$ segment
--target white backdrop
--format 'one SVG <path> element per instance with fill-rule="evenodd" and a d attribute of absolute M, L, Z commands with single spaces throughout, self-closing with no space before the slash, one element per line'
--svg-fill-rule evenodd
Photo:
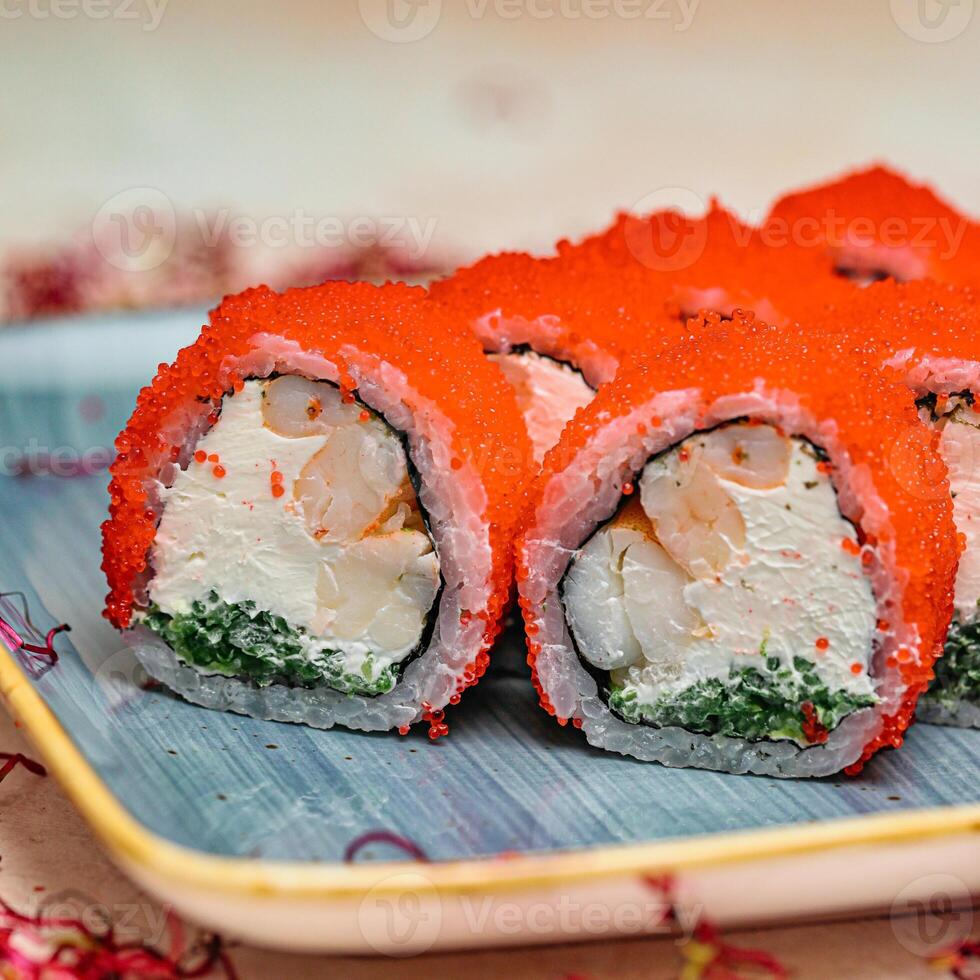
<path fill-rule="evenodd" d="M 433 223 L 433 246 L 463 258 L 502 247 L 546 248 L 556 237 L 595 230 L 619 207 L 630 206 L 667 187 L 717 194 L 747 216 L 765 207 L 781 190 L 880 158 L 934 181 L 956 204 L 980 213 L 980 19 L 971 0 L 474 0 L 211 0 L 0 0 L 0 243 L 48 240 L 89 222 L 102 203 L 132 186 L 161 190 L 179 211 L 227 206 L 237 215 L 388 216 Z"/>

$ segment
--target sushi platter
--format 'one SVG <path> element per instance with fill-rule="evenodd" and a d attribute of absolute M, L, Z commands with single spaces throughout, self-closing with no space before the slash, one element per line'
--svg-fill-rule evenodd
<path fill-rule="evenodd" d="M 276 294 L 262 286 L 203 308 L 79 316 L 6 328 L 0 335 L 0 695 L 118 863 L 141 885 L 202 925 L 261 944 L 313 951 L 397 953 L 683 930 L 687 915 L 729 925 L 912 907 L 939 894 L 957 906 L 980 894 L 980 732 L 976 690 L 980 557 L 978 301 L 972 292 L 980 229 L 965 220 L 956 259 L 923 244 L 834 237 L 815 247 L 776 238 L 832 201 L 836 210 L 904 201 L 910 215 L 950 216 L 932 193 L 876 170 L 785 199 L 754 229 L 715 205 L 667 253 L 657 244 L 678 217 L 622 216 L 608 231 L 544 258 L 493 255 L 429 288 L 335 282 Z"/>

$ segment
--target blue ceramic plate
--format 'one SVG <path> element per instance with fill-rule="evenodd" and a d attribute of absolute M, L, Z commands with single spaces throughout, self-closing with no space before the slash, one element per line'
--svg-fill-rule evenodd
<path fill-rule="evenodd" d="M 260 878 L 263 867 L 294 865 L 307 891 L 346 880 L 337 864 L 353 839 L 381 828 L 410 839 L 433 860 L 461 865 L 491 855 L 622 854 L 614 845 L 632 845 L 640 867 L 683 864 L 693 838 L 723 861 L 746 855 L 743 842 L 750 840 L 756 857 L 819 846 L 818 826 L 865 828 L 833 842 L 892 839 L 900 828 L 915 828 L 913 836 L 960 834 L 976 827 L 980 778 L 980 731 L 915 725 L 902 752 L 883 752 L 856 778 L 792 781 L 662 768 L 598 752 L 575 729 L 560 727 L 537 706 L 512 630 L 487 677 L 447 716 L 452 736 L 431 745 L 422 727 L 405 737 L 316 730 L 203 710 L 160 690 L 144 690 L 145 676 L 100 614 L 105 587 L 100 568 L 100 527 L 107 505 L 105 474 L 10 476 L 30 455 L 79 462 L 108 447 L 156 365 L 197 336 L 202 310 L 52 322 L 0 332 L 0 447 L 6 472 L 0 479 L 0 592 L 22 591 L 38 628 L 66 621 L 73 631 L 54 640 L 60 659 L 50 670 L 29 655 L 3 653 L 2 688 L 71 793 L 117 854 L 139 876 L 149 865 L 179 880 L 185 892 L 215 884 L 202 869 L 204 856 L 228 859 L 226 882 L 289 890 L 289 881 Z M 399 858 L 389 846 L 374 845 L 361 860 Z M 198 862 L 197 871 L 183 876 L 185 860 Z M 243 865 L 260 876 L 236 878 Z M 518 857 L 508 867 L 528 874 Z M 323 879 L 303 878 L 313 868 Z"/>

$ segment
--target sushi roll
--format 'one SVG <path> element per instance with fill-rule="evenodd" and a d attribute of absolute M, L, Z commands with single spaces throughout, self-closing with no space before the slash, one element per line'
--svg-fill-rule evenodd
<path fill-rule="evenodd" d="M 976 346 L 980 331 L 980 296 L 969 290 L 924 281 L 902 285 L 891 282 L 871 286 L 844 309 L 836 311 L 826 329 L 843 330 L 864 345 L 875 364 L 909 387 L 923 421 L 934 432 L 938 450 L 948 470 L 954 520 L 962 549 L 955 584 L 954 611 L 943 658 L 936 664 L 936 679 L 919 703 L 918 717 L 924 721 L 980 728 L 980 401 L 980 352 Z"/>
<path fill-rule="evenodd" d="M 902 175 L 878 165 L 814 187 L 786 195 L 776 202 L 762 226 L 765 234 L 786 236 L 801 248 L 809 249 L 830 257 L 836 275 L 862 285 L 889 278 L 904 282 L 927 278 L 960 285 L 980 284 L 980 227 L 939 197 L 929 186 L 913 184 Z"/>
<path fill-rule="evenodd" d="M 805 333 L 771 328 L 736 314 L 730 325 L 707 325 L 686 344 L 666 351 L 637 353 L 566 430 L 539 475 L 518 549 L 517 577 L 534 679 L 544 708 L 600 748 L 663 764 L 790 777 L 857 771 L 880 747 L 900 745 L 919 696 L 931 680 L 951 612 L 957 547 L 944 468 L 906 390 L 873 371 L 845 343 L 808 341 Z M 920 462 L 933 483 L 927 495 L 891 465 L 897 454 Z"/>
<path fill-rule="evenodd" d="M 736 215 L 714 203 L 704 217 L 690 218 L 669 210 L 643 216 L 621 213 L 607 230 L 578 242 L 559 242 L 554 257 L 539 258 L 517 252 L 488 257 L 431 286 L 432 298 L 476 334 L 490 359 L 497 362 L 515 389 L 539 461 L 557 441 L 566 423 L 592 400 L 599 385 L 611 380 L 623 358 L 636 348 L 680 342 L 687 334 L 687 320 L 705 309 L 728 319 L 738 309 L 751 310 L 772 323 L 788 323 L 810 308 L 848 300 L 854 287 L 835 279 L 829 259 L 813 250 L 801 249 L 744 224 Z"/>
<path fill-rule="evenodd" d="M 480 341 L 488 358 L 499 366 L 514 389 L 538 462 L 558 439 L 565 424 L 582 407 L 590 403 L 599 384 L 612 379 L 629 345 L 616 317 L 603 317 L 603 304 L 587 300 L 591 288 L 587 281 L 577 276 L 574 261 L 557 258 L 538 259 L 524 253 L 506 253 L 484 259 L 429 287 L 432 297 L 456 322 L 468 327 Z"/>
<path fill-rule="evenodd" d="M 512 390 L 469 333 L 447 323 L 420 288 L 333 283 L 277 294 L 262 286 L 222 301 L 195 344 L 182 350 L 141 393 L 134 413 L 116 442 L 118 456 L 112 467 L 110 516 L 103 526 L 103 566 L 109 585 L 105 616 L 126 635 L 149 674 L 194 703 L 271 719 L 367 730 L 401 729 L 426 719 L 434 736 L 445 732 L 441 711 L 484 673 L 512 581 L 511 541 L 531 454 Z"/>

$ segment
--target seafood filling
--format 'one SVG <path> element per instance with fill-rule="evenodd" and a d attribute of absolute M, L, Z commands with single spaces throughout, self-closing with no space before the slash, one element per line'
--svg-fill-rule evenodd
<path fill-rule="evenodd" d="M 408 459 L 401 439 L 381 417 L 356 400 L 343 398 L 337 386 L 292 375 L 266 380 L 248 380 L 239 392 L 224 397 L 219 418 L 200 440 L 190 461 L 162 493 L 162 514 L 152 553 L 148 608 L 138 618 L 166 641 L 181 659 L 203 671 L 243 677 L 259 683 L 325 684 L 345 693 L 371 695 L 387 692 L 397 683 L 401 667 L 423 646 L 441 584 L 439 560 L 410 477 Z"/>
<path fill-rule="evenodd" d="M 610 708 L 625 721 L 752 739 L 790 739 L 803 746 L 824 741 L 845 716 L 876 701 L 869 669 L 877 628 L 876 605 L 854 527 L 840 513 L 825 454 L 803 438 L 786 436 L 771 425 L 740 421 L 696 434 L 648 462 L 614 517 L 594 533 L 575 554 L 562 582 L 564 612 L 581 658 L 605 678 Z"/>
<path fill-rule="evenodd" d="M 577 410 L 591 402 L 596 392 L 586 383 L 582 373 L 570 365 L 524 348 L 516 348 L 505 354 L 489 354 L 489 358 L 499 365 L 507 380 L 515 390 L 518 406 L 524 418 L 536 460 L 540 463 L 549 449 L 557 443 L 565 425 L 575 414 Z"/>

